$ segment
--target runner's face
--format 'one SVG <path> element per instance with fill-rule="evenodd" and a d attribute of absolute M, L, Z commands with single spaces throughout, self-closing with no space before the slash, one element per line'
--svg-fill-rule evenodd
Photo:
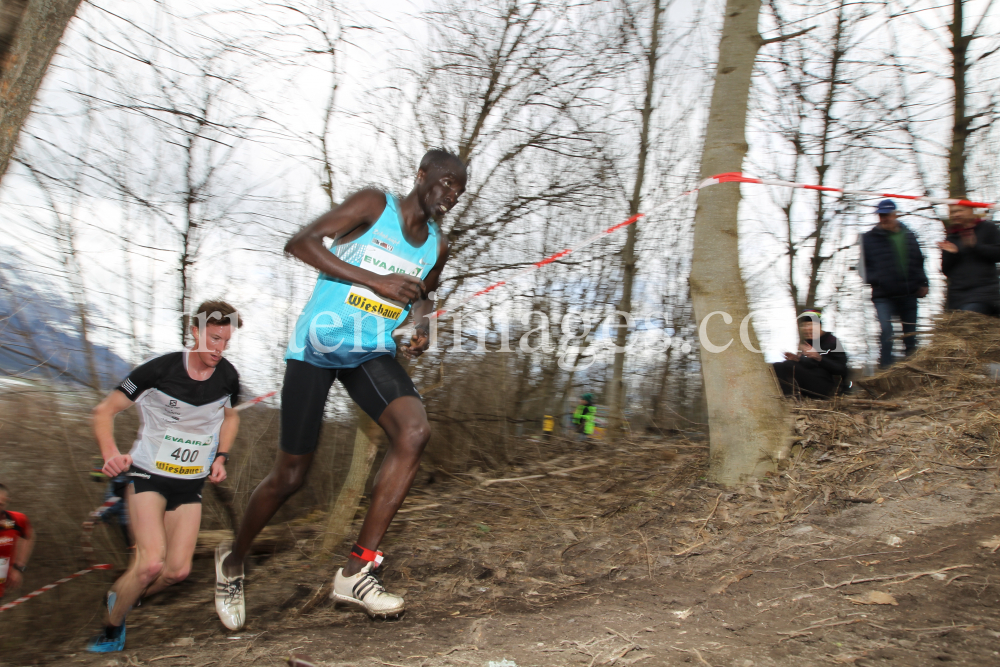
<path fill-rule="evenodd" d="M 224 352 L 232 335 L 232 325 L 207 324 L 205 328 L 204 340 L 198 337 L 202 335 L 197 327 L 192 327 L 193 336 L 198 343 L 194 351 L 205 365 L 212 368 L 216 367 L 221 360 Z"/>
<path fill-rule="evenodd" d="M 418 172 L 418 182 L 422 187 L 423 191 L 421 199 L 421 203 L 427 216 L 438 221 L 457 204 L 459 197 L 465 192 L 466 174 L 460 164 L 450 163 L 442 165 L 434 165 L 426 172 L 422 170 Z"/>

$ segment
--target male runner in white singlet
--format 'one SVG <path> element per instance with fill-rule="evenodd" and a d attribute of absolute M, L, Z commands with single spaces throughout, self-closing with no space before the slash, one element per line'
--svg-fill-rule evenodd
<path fill-rule="evenodd" d="M 137 550 L 129 569 L 108 591 L 103 631 L 86 644 L 90 652 L 115 652 L 125 648 L 125 616 L 142 595 L 151 595 L 188 577 L 200 525 L 202 492 L 205 479 L 217 484 L 226 479 L 225 464 L 238 429 L 239 417 L 234 408 L 240 392 L 239 375 L 231 363 L 222 356 L 234 331 L 243 324 L 235 308 L 222 301 L 208 301 L 198 307 L 191 328 L 194 347 L 152 359 L 133 370 L 93 411 L 93 429 L 105 462 L 103 473 L 112 478 L 124 472 L 130 481 L 126 497 Z M 114 439 L 114 417 L 136 403 L 141 412 L 141 427 L 129 453 L 121 454 Z"/>
<path fill-rule="evenodd" d="M 360 606 L 371 616 L 398 616 L 404 609 L 404 599 L 386 592 L 376 572 L 382 556 L 377 550 L 390 523 L 408 493 L 431 430 L 420 396 L 403 367 L 396 360 L 392 332 L 411 313 L 417 329 L 405 351 L 411 357 L 419 356 L 429 345 L 429 318 L 434 305 L 427 295 L 436 289 L 447 255 L 447 241 L 436 221 L 454 207 L 466 186 L 467 166 L 455 155 L 443 150 L 431 150 L 421 160 L 412 191 L 401 199 L 376 189 L 363 189 L 301 230 L 287 243 L 285 250 L 321 272 L 312 296 L 299 318 L 285 357 L 287 362 L 282 394 L 280 447 L 272 470 L 253 492 L 232 549 L 222 544 L 216 554 L 216 609 L 225 627 L 235 630 L 244 625 L 243 561 L 254 539 L 279 508 L 303 484 L 317 448 L 328 392 L 334 380 L 339 380 L 356 403 L 387 432 L 390 444 L 373 486 L 370 506 L 346 566 L 335 574 L 332 598 Z M 330 250 L 323 245 L 325 237 L 334 240 Z"/>

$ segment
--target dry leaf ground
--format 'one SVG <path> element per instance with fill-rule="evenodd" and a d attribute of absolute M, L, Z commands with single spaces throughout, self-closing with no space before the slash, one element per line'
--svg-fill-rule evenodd
<path fill-rule="evenodd" d="M 984 365 L 1000 359 L 1000 332 L 993 320 L 951 319 L 906 367 L 865 383 L 877 403 L 860 399 L 796 404 L 798 444 L 776 474 L 739 489 L 719 489 L 705 481 L 707 446 L 697 438 L 639 439 L 593 452 L 574 451 L 568 442 L 559 454 L 539 443 L 537 460 L 516 468 L 443 477 L 415 489 L 385 542 L 388 587 L 407 597 L 409 611 L 400 622 L 373 622 L 357 612 L 321 603 L 304 615 L 299 611 L 339 563 L 319 559 L 309 517 L 290 528 L 287 549 L 259 560 L 248 579 L 249 622 L 243 633 L 224 633 L 212 610 L 212 565 L 201 558 L 190 580 L 144 605 L 131 615 L 126 655 L 116 658 L 79 653 L 97 608 L 80 615 L 75 636 L 58 646 L 45 642 L 41 633 L 17 653 L 0 656 L 0 664 L 162 665 L 277 665 L 291 652 L 305 654 L 325 665 L 483 666 L 505 658 L 519 665 L 801 665 L 805 664 L 922 665 L 945 661 L 961 665 L 1000 664 L 1000 559 L 991 540 L 1000 533 L 997 445 L 996 387 Z M 978 326 L 975 346 L 960 340 Z"/>

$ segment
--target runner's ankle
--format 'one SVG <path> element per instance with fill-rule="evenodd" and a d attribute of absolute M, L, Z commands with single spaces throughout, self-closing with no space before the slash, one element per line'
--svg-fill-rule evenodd
<path fill-rule="evenodd" d="M 222 567 L 224 574 L 228 577 L 236 576 L 242 573 L 243 569 L 243 565 L 242 561 L 237 562 L 235 555 L 231 553 L 222 561 Z"/>
<path fill-rule="evenodd" d="M 366 564 L 366 562 L 352 555 L 348 557 L 347 564 L 343 570 L 343 576 L 352 576 L 360 572 Z"/>

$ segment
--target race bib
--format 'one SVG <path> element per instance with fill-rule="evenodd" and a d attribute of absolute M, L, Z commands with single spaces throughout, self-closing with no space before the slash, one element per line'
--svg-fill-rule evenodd
<path fill-rule="evenodd" d="M 205 474 L 213 452 L 214 439 L 212 435 L 197 435 L 171 430 L 167 430 L 164 435 L 156 457 L 155 465 L 158 470 L 175 475 L 192 476 L 199 476 Z"/>
<path fill-rule="evenodd" d="M 5 584 L 8 572 L 10 560 L 9 558 L 0 558 L 0 584 Z"/>
<path fill-rule="evenodd" d="M 407 305 L 378 295 L 366 287 L 353 284 L 346 299 L 347 304 L 360 310 L 392 320 L 398 319 Z M 360 267 L 379 275 L 386 275 L 392 273 L 399 273 L 420 278 L 421 270 L 418 265 L 398 257 L 374 245 L 368 245 Z"/>

